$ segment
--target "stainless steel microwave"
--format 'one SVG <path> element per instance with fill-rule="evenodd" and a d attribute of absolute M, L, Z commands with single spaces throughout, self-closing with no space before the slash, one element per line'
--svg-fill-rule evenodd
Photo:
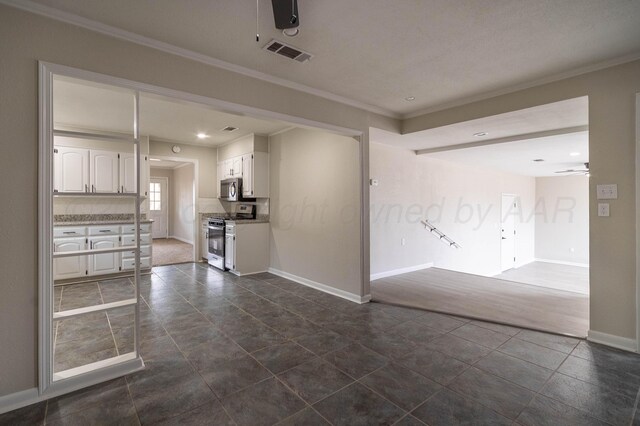
<path fill-rule="evenodd" d="M 242 201 L 242 178 L 231 178 L 220 181 L 220 198 L 227 201 Z"/>

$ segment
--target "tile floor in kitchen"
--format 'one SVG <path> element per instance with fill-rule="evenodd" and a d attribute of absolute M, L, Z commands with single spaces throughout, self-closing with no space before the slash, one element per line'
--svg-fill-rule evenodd
<path fill-rule="evenodd" d="M 154 268 L 153 274 L 142 278 L 141 351 L 147 369 L 132 375 L 1 415 L 0 425 L 35 424 L 124 424 L 353 425 L 396 424 L 400 425 L 505 424 L 537 425 L 640 424 L 640 416 L 635 415 L 640 386 L 640 356 L 575 339 L 376 303 L 358 305 L 269 274 L 238 278 L 194 263 Z M 130 312 L 109 318 L 116 353 L 130 348 Z M 95 298 L 95 284 L 102 298 L 121 297 L 132 289 L 131 284 L 124 280 L 112 287 L 102 282 L 84 287 Z M 81 294 L 70 295 L 65 287 L 57 303 L 88 303 Z M 81 333 L 104 325 L 101 318 L 93 323 L 68 328 Z M 98 344 L 88 347 L 81 356 L 105 350 Z M 65 339 L 65 328 L 61 324 L 57 337 Z"/>

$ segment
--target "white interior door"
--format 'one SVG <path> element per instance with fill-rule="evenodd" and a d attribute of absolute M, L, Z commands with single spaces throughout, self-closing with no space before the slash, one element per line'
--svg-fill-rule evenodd
<path fill-rule="evenodd" d="M 149 204 L 150 218 L 155 221 L 152 228 L 152 238 L 168 238 L 168 178 L 163 178 L 151 177 L 150 181 L 149 196 Z"/>
<path fill-rule="evenodd" d="M 504 271 L 515 267 L 516 259 L 516 219 L 518 208 L 517 203 L 517 199 L 516 195 L 504 194 L 502 195 L 501 226 L 501 270 Z"/>

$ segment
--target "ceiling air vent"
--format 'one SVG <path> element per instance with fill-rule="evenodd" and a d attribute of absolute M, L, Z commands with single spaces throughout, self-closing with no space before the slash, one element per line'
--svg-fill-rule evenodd
<path fill-rule="evenodd" d="M 222 128 L 221 130 L 225 132 L 232 132 L 238 129 L 237 127 L 229 126 Z"/>
<path fill-rule="evenodd" d="M 303 63 L 311 59 L 313 55 L 280 41 L 273 39 L 262 49 L 288 58 Z"/>

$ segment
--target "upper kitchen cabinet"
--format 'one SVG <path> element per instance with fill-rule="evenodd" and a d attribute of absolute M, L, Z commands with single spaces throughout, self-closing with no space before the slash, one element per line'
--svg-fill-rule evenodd
<path fill-rule="evenodd" d="M 249 198 L 269 198 L 269 168 L 268 137 L 251 134 L 239 139 L 227 145 L 218 148 L 218 180 L 217 185 L 219 189 L 221 180 L 231 178 L 242 178 L 243 192 L 243 196 Z"/>
<path fill-rule="evenodd" d="M 89 151 L 86 149 L 71 147 L 58 147 L 54 149 L 54 192 L 82 193 L 89 192 Z"/>
<path fill-rule="evenodd" d="M 115 193 L 136 194 L 136 161 L 131 142 L 121 142 L 90 140 L 66 137 L 54 137 L 54 192 L 67 194 L 82 193 L 109 194 Z M 148 195 L 149 168 L 148 155 L 142 154 L 140 158 L 141 164 L 140 174 L 141 180 L 140 195 L 144 197 Z M 144 146 L 148 152 L 148 142 L 145 137 Z"/>
<path fill-rule="evenodd" d="M 91 192 L 96 193 L 116 193 L 120 192 L 119 187 L 119 152 L 96 150 L 90 150 L 90 170 Z"/>

